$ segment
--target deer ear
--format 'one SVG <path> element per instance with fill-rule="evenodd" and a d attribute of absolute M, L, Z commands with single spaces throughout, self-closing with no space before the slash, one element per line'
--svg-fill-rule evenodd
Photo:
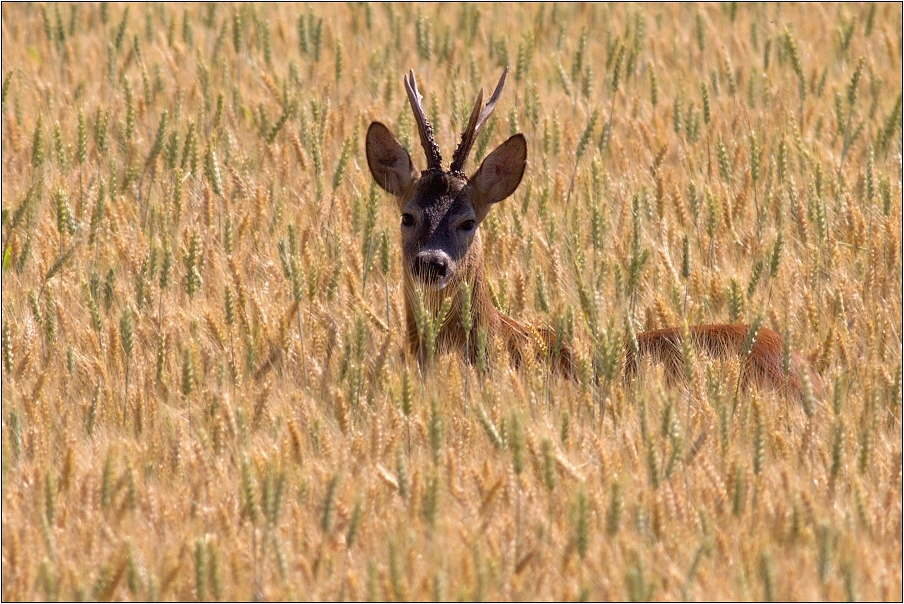
<path fill-rule="evenodd" d="M 479 221 L 483 220 L 492 205 L 503 200 L 512 194 L 520 183 L 525 170 L 527 152 L 525 136 L 520 133 L 510 138 L 498 147 L 488 156 L 484 160 L 477 172 L 471 177 L 470 181 L 475 190 L 475 208 Z"/>
<path fill-rule="evenodd" d="M 392 195 L 399 196 L 404 192 L 419 175 L 407 151 L 384 124 L 377 122 L 372 122 L 366 136 L 366 155 L 369 168 L 377 184 Z"/>

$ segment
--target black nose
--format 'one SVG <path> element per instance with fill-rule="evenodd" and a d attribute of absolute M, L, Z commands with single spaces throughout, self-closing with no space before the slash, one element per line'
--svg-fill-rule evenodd
<path fill-rule="evenodd" d="M 417 276 L 427 280 L 438 280 L 446 277 L 449 265 L 448 258 L 440 252 L 423 252 L 418 255 L 414 264 L 414 271 Z"/>

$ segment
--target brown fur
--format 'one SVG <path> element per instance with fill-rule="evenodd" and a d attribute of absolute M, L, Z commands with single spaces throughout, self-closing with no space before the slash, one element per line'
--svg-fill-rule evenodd
<path fill-rule="evenodd" d="M 503 314 L 493 305 L 485 284 L 481 257 L 471 259 L 475 268 L 471 274 L 473 286 L 472 311 L 474 325 L 466 357 L 473 363 L 476 358 L 476 334 L 480 326 L 488 332 L 487 341 L 499 340 L 515 366 L 522 364 L 529 355 L 541 362 L 548 362 L 558 372 L 572 379 L 575 374 L 573 354 L 569 348 L 560 344 L 556 350 L 556 332 L 548 327 L 537 328 L 525 325 Z M 752 385 L 799 395 L 801 386 L 799 368 L 803 362 L 797 353 L 792 353 L 791 374 L 785 377 L 782 365 L 783 342 L 780 335 L 768 328 L 760 328 L 751 351 L 741 368 L 741 384 L 745 387 Z M 684 381 L 684 363 L 681 340 L 682 334 L 679 328 L 671 327 L 638 334 L 638 356 L 626 346 L 624 369 L 624 377 L 629 380 L 636 376 L 641 361 L 645 359 L 663 366 L 669 379 L 677 383 Z M 741 359 L 750 328 L 742 324 L 710 324 L 691 327 L 690 334 L 694 351 L 712 360 Z M 437 338 L 437 350 L 465 355 L 466 338 L 459 314 L 454 311 Z M 406 310 L 409 346 L 412 353 L 418 355 L 421 348 L 412 308 L 414 303 L 406 295 Z M 449 294 L 457 296 L 451 308 L 459 308 L 458 292 Z M 818 376 L 812 375 L 814 390 L 819 388 Z"/>
<path fill-rule="evenodd" d="M 560 343 L 556 351 L 556 334 L 552 329 L 545 327 L 536 328 L 522 324 L 499 311 L 493 304 L 486 284 L 482 245 L 478 237 L 471 246 L 460 277 L 441 292 L 421 291 L 419 295 L 424 296 L 427 308 L 438 309 L 446 296 L 453 296 L 450 314 L 436 339 L 437 352 L 452 352 L 467 357 L 472 364 L 477 358 L 477 334 L 482 328 L 487 334 L 488 349 L 491 342 L 499 342 L 503 350 L 507 351 L 514 366 L 520 366 L 529 356 L 543 363 L 552 360 L 554 368 L 572 377 L 574 369 L 571 351 Z M 421 345 L 415 319 L 415 281 L 406 265 L 405 274 L 405 301 L 407 332 L 410 353 L 417 357 L 421 357 Z M 461 321 L 461 285 L 465 280 L 472 285 L 472 328 L 470 338 L 466 333 Z"/>
<path fill-rule="evenodd" d="M 796 353 L 792 354 L 791 374 L 785 377 L 782 365 L 783 343 L 781 336 L 771 329 L 760 328 L 750 354 L 741 367 L 741 385 L 755 384 L 777 390 L 786 390 L 790 393 L 800 393 L 799 367 L 802 361 Z M 671 327 L 637 334 L 638 356 L 630 349 L 626 350 L 625 375 L 630 379 L 636 375 L 640 360 L 646 358 L 663 365 L 669 378 L 678 381 L 683 379 L 684 362 L 681 342 L 682 334 L 679 328 Z M 741 359 L 749 332 L 749 326 L 740 324 L 711 324 L 691 327 L 689 331 L 694 350 L 713 360 Z"/>

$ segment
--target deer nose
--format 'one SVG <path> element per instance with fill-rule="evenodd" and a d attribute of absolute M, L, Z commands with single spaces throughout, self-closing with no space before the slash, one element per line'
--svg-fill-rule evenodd
<path fill-rule="evenodd" d="M 416 275 L 422 278 L 430 280 L 436 280 L 444 278 L 447 276 L 449 265 L 449 260 L 445 253 L 433 251 L 419 253 L 414 264 L 414 271 Z"/>

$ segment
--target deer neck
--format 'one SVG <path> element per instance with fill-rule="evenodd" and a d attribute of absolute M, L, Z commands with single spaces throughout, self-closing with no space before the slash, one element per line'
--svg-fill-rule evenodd
<path fill-rule="evenodd" d="M 448 304 L 448 312 L 439 328 L 436 339 L 437 351 L 451 349 L 464 354 L 470 340 L 471 347 L 479 330 L 486 330 L 489 335 L 497 328 L 500 321 L 500 314 L 493 304 L 489 292 L 485 276 L 482 246 L 478 235 L 473 242 L 468 259 L 460 268 L 459 276 L 446 287 L 441 290 L 431 290 L 418 286 L 409 271 L 405 270 L 405 299 L 407 326 L 409 343 L 412 351 L 417 352 L 421 345 L 416 316 L 419 308 L 426 313 L 428 320 L 434 321 L 443 320 L 438 316 L 444 306 Z M 471 289 L 471 333 L 467 335 L 462 322 L 463 287 L 467 282 Z"/>

